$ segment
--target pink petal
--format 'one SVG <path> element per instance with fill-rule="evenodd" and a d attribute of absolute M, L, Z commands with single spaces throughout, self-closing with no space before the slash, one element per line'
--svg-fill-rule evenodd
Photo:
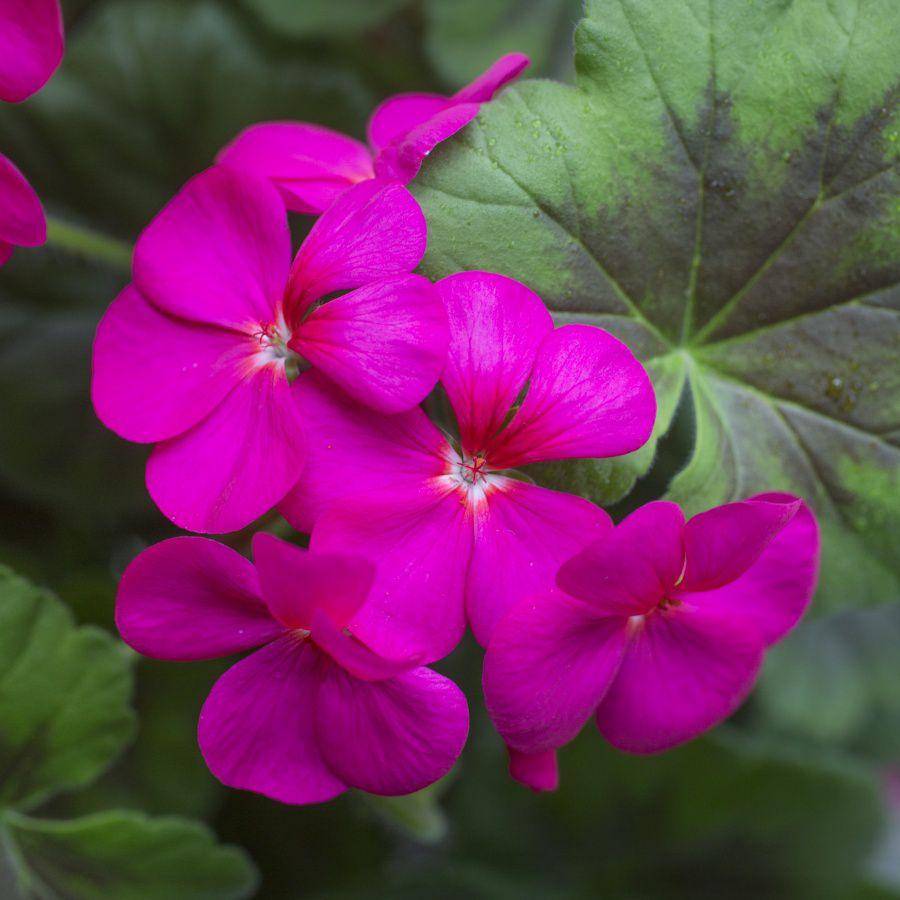
<path fill-rule="evenodd" d="M 656 501 L 639 508 L 608 533 L 562 565 L 557 576 L 557 585 L 564 591 L 589 603 L 605 614 L 627 616 L 645 614 L 671 592 L 681 575 L 684 565 L 683 533 L 685 520 L 677 504 L 665 501 Z"/>
<path fill-rule="evenodd" d="M 421 261 L 426 248 L 427 232 L 425 218 L 417 202 L 407 190 L 396 183 L 373 180 L 360 183 L 341 196 L 317 221 L 302 245 L 293 263 L 288 290 L 290 305 L 288 323 L 295 327 L 311 304 L 332 292 L 352 289 L 386 278 L 411 272 Z"/>
<path fill-rule="evenodd" d="M 807 505 L 800 500 L 801 505 L 794 516 L 765 548 L 753 564 L 736 580 L 717 589 L 683 595 L 686 601 L 706 609 L 713 609 L 749 623 L 760 632 L 767 646 L 781 639 L 801 618 L 814 595 L 819 567 L 820 544 L 819 531 L 815 516 Z M 749 499 L 748 503 L 764 501 L 771 503 L 794 504 L 797 498 L 787 494 L 762 494 Z"/>
<path fill-rule="evenodd" d="M 477 116 L 481 105 L 474 103 L 461 103 L 449 107 L 437 113 L 426 121 L 412 128 L 407 134 L 381 150 L 374 159 L 374 168 L 377 177 L 396 180 L 405 184 L 414 179 L 418 173 L 425 158 L 437 145 L 462 129 Z"/>
<path fill-rule="evenodd" d="M 46 240 L 46 221 L 41 203 L 36 193 L 17 167 L 4 155 L 0 153 L 0 242 L 7 245 L 32 247 L 42 245 Z M 0 35 L 2 35 L 2 12 L 0 12 Z M 9 0 L 0 0 L 0 11 L 4 5 Z M 0 37 L 0 54 L 2 54 L 2 37 Z M 1 265 L 9 255 L 0 260 Z"/>
<path fill-rule="evenodd" d="M 244 130 L 217 155 L 217 162 L 269 179 L 279 190 L 289 210 L 301 213 L 322 213 L 343 193 L 357 183 L 374 177 L 371 153 L 362 143 L 332 130 L 307 123 L 274 122 L 255 125 Z"/>
<path fill-rule="evenodd" d="M 551 316 L 538 295 L 517 281 L 503 276 L 485 272 L 462 272 L 443 279 L 436 284 L 444 303 L 450 326 L 450 349 L 442 381 L 457 417 L 464 450 L 471 455 L 483 450 L 493 435 L 498 432 L 530 373 L 540 344 L 553 328 Z"/>
<path fill-rule="evenodd" d="M 684 578 L 680 586 L 683 591 L 704 591 L 727 584 L 745 572 L 759 557 L 775 537 L 796 514 L 802 503 L 798 498 L 791 496 L 787 502 L 751 500 L 726 504 L 699 514 L 689 520 L 684 530 L 685 562 Z"/>
<path fill-rule="evenodd" d="M 156 442 L 182 433 L 208 415 L 247 374 L 250 358 L 257 348 L 247 336 L 228 329 L 194 323 L 167 315 L 148 302 L 133 286 L 128 286 L 112 303 L 98 326 L 93 349 L 92 399 L 97 415 L 106 426 L 129 441 Z"/>
<path fill-rule="evenodd" d="M 398 660 L 381 656 L 365 645 L 348 630 L 337 625 L 332 618 L 319 609 L 314 614 L 311 637 L 316 646 L 329 655 L 335 663 L 354 677 L 366 681 L 374 681 L 387 679 L 418 666 L 422 660 L 417 656 L 412 654 Z"/>
<path fill-rule="evenodd" d="M 237 552 L 212 540 L 196 537 L 177 537 L 151 546 L 130 563 L 120 581 L 116 602 L 116 624 L 124 641 L 142 654 L 161 659 L 184 661 L 217 658 L 256 647 L 277 637 L 284 629 L 272 617 L 260 597 L 259 584 L 253 566 Z"/>
<path fill-rule="evenodd" d="M 517 78 L 530 63 L 529 57 L 520 53 L 510 53 L 503 56 L 496 61 L 483 73 L 453 96 L 452 100 L 457 103 L 468 102 L 483 102 L 492 99 L 498 90 L 511 81 Z"/>
<path fill-rule="evenodd" d="M 0 267 L 7 262 L 11 255 L 13 250 L 13 245 L 0 240 Z"/>
<path fill-rule="evenodd" d="M 473 526 L 457 493 L 443 485 L 424 485 L 415 493 L 397 490 L 362 497 L 326 511 L 316 522 L 310 545 L 319 552 L 339 552 L 351 547 L 364 554 L 378 565 L 378 573 L 368 601 L 350 624 L 354 634 L 384 657 L 398 659 L 416 655 L 429 662 L 443 657 L 455 648 L 463 634 L 465 624 L 463 598 L 466 572 L 472 552 Z"/>
<path fill-rule="evenodd" d="M 485 655 L 483 684 L 488 711 L 501 736 L 511 748 L 527 754 L 535 754 L 559 748 L 574 738 L 594 711 L 608 688 L 620 664 L 625 643 L 627 619 L 617 617 L 599 617 L 590 607 L 557 591 L 536 596 L 517 605 L 497 626 Z"/>
<path fill-rule="evenodd" d="M 486 646 L 497 623 L 515 604 L 532 595 L 545 592 L 553 587 L 559 566 L 595 540 L 611 532 L 613 524 L 605 512 L 581 497 L 554 491 L 504 477 L 475 509 L 475 544 L 466 587 L 466 607 L 468 620 L 478 642 Z"/>
<path fill-rule="evenodd" d="M 253 791 L 284 803 L 303 804 L 326 801 L 342 793 L 348 787 L 324 762 L 317 742 L 316 725 L 321 659 L 314 647 L 291 634 L 281 638 L 236 664 L 217 680 L 202 709 L 198 729 L 198 739 L 203 756 L 211 772 L 226 786 Z"/>
<path fill-rule="evenodd" d="M 264 598 L 272 615 L 286 627 L 311 630 L 316 611 L 322 611 L 340 628 L 345 627 L 366 600 L 374 578 L 374 565 L 359 557 L 342 554 L 313 553 L 261 531 L 253 536 L 252 551 Z"/>
<path fill-rule="evenodd" d="M 554 791 L 559 787 L 559 775 L 557 754 L 555 750 L 551 750 L 536 754 L 525 754 L 508 747 L 509 757 L 509 771 L 512 778 L 537 792 Z"/>
<path fill-rule="evenodd" d="M 369 121 L 367 130 L 369 142 L 377 152 L 403 137 L 414 128 L 448 107 L 450 101 L 445 97 L 436 94 L 424 93 L 406 93 L 390 97 L 377 106 Z"/>
<path fill-rule="evenodd" d="M 283 367 L 273 364 L 261 369 L 234 389 L 207 418 L 183 434 L 157 445 L 148 460 L 146 477 L 148 490 L 161 511 L 178 526 L 190 531 L 220 533 L 241 529 L 279 503 L 299 477 L 303 459 L 301 431 Z"/>
<path fill-rule="evenodd" d="M 564 458 L 617 456 L 638 449 L 649 438 L 655 420 L 656 406 L 652 385 L 643 367 L 624 344 L 601 329 L 589 325 L 569 324 L 558 329 L 547 337 L 539 348 L 528 391 L 516 415 L 488 449 L 491 462 L 497 468 L 514 467 L 534 462 Z"/>
<path fill-rule="evenodd" d="M 629 643 L 619 671 L 597 711 L 597 724 L 604 737 L 619 749 L 635 753 L 655 753 L 692 739 L 731 715 L 743 701 L 751 689 L 762 662 L 763 644 L 757 631 L 732 617 L 684 604 L 652 613 L 642 620 L 629 622 Z"/>
<path fill-rule="evenodd" d="M 22 101 L 43 87 L 53 74 L 62 59 L 64 47 L 63 20 L 58 0 L 0 0 L 0 100 L 13 103 Z"/>
<path fill-rule="evenodd" d="M 336 666 L 328 667 L 321 685 L 317 707 L 317 727 L 319 744 L 330 768 L 349 785 L 374 794 L 397 795 L 417 791 L 436 781 L 449 771 L 458 757 L 467 738 L 469 719 L 465 697 L 452 681 L 426 668 L 419 668 L 384 681 L 366 682 L 355 679 Z"/>
<path fill-rule="evenodd" d="M 383 412 L 394 413 L 410 409 L 422 401 L 434 387 L 446 361 L 448 338 L 446 315 L 439 296 L 430 282 L 420 276 L 404 275 L 370 284 L 322 305 L 311 312 L 295 334 L 290 346 L 357 400 Z"/>
<path fill-rule="evenodd" d="M 291 246 L 286 209 L 276 189 L 267 180 L 223 166 L 216 166 L 192 178 L 159 213 L 141 235 L 134 250 L 134 285 L 155 305 L 170 314 L 199 322 L 225 326 L 253 333 L 262 325 L 274 323 L 286 284 L 290 264 Z"/>
<path fill-rule="evenodd" d="M 447 459 L 450 449 L 446 439 L 420 408 L 388 417 L 352 401 L 318 372 L 311 370 L 301 374 L 291 387 L 298 415 L 303 424 L 308 453 L 303 477 L 280 505 L 280 511 L 298 531 L 310 532 L 318 516 L 329 506 L 359 495 L 390 489 L 402 493 L 416 492 L 423 484 L 449 471 Z"/>

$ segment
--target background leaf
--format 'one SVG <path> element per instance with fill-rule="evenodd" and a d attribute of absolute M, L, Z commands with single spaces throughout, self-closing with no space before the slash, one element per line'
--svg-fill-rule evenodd
<path fill-rule="evenodd" d="M 330 35 L 343 36 L 378 24 L 409 3 L 409 0 L 341 0 L 340 15 L 335 15 L 334 0 L 243 0 L 246 6 L 255 12 L 271 27 L 295 37 L 317 35 Z"/>

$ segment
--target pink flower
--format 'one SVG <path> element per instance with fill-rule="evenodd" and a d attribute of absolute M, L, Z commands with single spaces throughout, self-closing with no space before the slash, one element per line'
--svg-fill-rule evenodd
<path fill-rule="evenodd" d="M 116 623 L 125 641 L 141 653 L 161 659 L 184 661 L 216 658 L 261 647 L 219 677 L 201 711 L 198 732 L 200 748 L 212 773 L 228 786 L 254 791 L 285 803 L 300 804 L 326 801 L 352 787 L 378 794 L 394 795 L 417 791 L 441 777 L 452 767 L 466 740 L 469 719 L 465 698 L 454 683 L 406 656 L 392 661 L 376 654 L 353 635 L 352 620 L 369 592 L 373 575 L 371 565 L 356 557 L 312 553 L 260 532 L 253 540 L 255 566 L 231 549 L 206 538 L 184 537 L 165 541 L 144 551 L 125 571 L 117 596 Z"/>
<path fill-rule="evenodd" d="M 514 53 L 500 58 L 483 74 L 451 97 L 425 93 L 402 94 L 389 98 L 376 108 L 368 124 L 369 148 L 354 139 L 322 127 L 305 123 L 281 122 L 258 124 L 247 129 L 218 154 L 217 161 L 271 179 L 280 190 L 289 209 L 303 213 L 321 213 L 338 196 L 353 185 L 376 176 L 407 183 L 416 176 L 423 160 L 435 146 L 461 129 L 476 116 L 482 103 L 490 100 L 500 88 L 520 75 L 530 62 L 525 55 Z"/>
<path fill-rule="evenodd" d="M 64 49 L 63 21 L 58 0 L 0 0 L 0 100 L 15 103 L 25 100 L 44 86 L 60 64 Z"/>
<path fill-rule="evenodd" d="M 755 682 L 766 648 L 781 639 L 800 619 L 812 598 L 818 573 L 819 537 L 815 517 L 802 501 L 790 495 L 773 493 L 718 507 L 686 521 L 676 504 L 656 501 L 640 508 L 604 537 L 566 562 L 557 573 L 556 588 L 520 601 L 495 629 L 484 660 L 484 690 L 489 711 L 504 741 L 521 754 L 545 754 L 571 741 L 592 714 L 603 736 L 616 747 L 634 753 L 655 753 L 687 741 L 725 719 L 743 702 Z"/>
<path fill-rule="evenodd" d="M 460 438 L 458 449 L 418 408 L 387 419 L 347 401 L 317 373 L 301 381 L 294 390 L 298 413 L 309 423 L 308 474 L 279 507 L 295 527 L 312 532 L 312 546 L 321 552 L 356 546 L 379 564 L 372 598 L 354 623 L 361 637 L 391 655 L 410 645 L 418 647 L 427 661 L 441 658 L 459 642 L 467 617 L 479 642 L 486 643 L 495 624 L 520 595 L 548 587 L 561 563 L 611 527 L 607 514 L 582 498 L 542 488 L 504 472 L 527 463 L 570 457 L 606 457 L 640 448 L 651 432 L 655 414 L 654 396 L 645 370 L 621 342 L 592 325 L 566 325 L 556 330 L 540 298 L 522 284 L 500 275 L 467 271 L 437 283 L 450 323 L 450 348 L 442 382 L 459 422 Z"/>
<path fill-rule="evenodd" d="M 147 465 L 147 487 L 157 505 L 175 524 L 193 531 L 224 532 L 242 528 L 280 501 L 302 473 L 304 418 L 290 398 L 290 381 L 297 369 L 310 364 L 325 381 L 385 414 L 407 409 L 422 400 L 434 385 L 444 363 L 448 338 L 445 313 L 435 289 L 426 279 L 409 274 L 424 254 L 427 228 L 420 208 L 405 187 L 375 179 L 348 192 L 317 221 L 292 262 L 286 210 L 276 190 L 262 178 L 216 166 L 192 179 L 143 232 L 135 248 L 134 281 L 112 304 L 98 327 L 94 348 L 92 398 L 99 418 L 128 441 L 156 443 Z M 350 293 L 320 304 L 329 294 L 355 288 Z"/>
<path fill-rule="evenodd" d="M 13 103 L 22 101 L 43 87 L 61 62 L 64 45 L 62 18 L 58 0 L 0 0 L 0 100 Z M 14 246 L 35 247 L 46 242 L 46 221 L 42 206 L 36 194 L 18 168 L 4 155 L 0 153 L 0 267 L 8 260 Z"/>

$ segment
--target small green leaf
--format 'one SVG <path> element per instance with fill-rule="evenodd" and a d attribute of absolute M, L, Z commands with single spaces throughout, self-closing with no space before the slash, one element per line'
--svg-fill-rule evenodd
<path fill-rule="evenodd" d="M 212 833 L 202 825 L 174 817 L 150 818 L 136 812 L 114 811 L 68 821 L 39 820 L 8 812 L 5 826 L 17 856 L 26 899 L 65 898 L 72 900 L 238 900 L 252 896 L 257 881 L 254 869 L 246 854 L 237 848 L 217 844 Z"/>
<path fill-rule="evenodd" d="M 332 0 L 243 0 L 244 4 L 253 11 L 272 28 L 292 37 L 334 36 L 341 37 L 379 24 L 406 5 L 410 0 L 341 0 L 337 4 Z"/>
<path fill-rule="evenodd" d="M 134 731 L 134 717 L 128 705 L 132 687 L 129 651 L 102 630 L 92 627 L 76 628 L 67 609 L 53 597 L 0 566 L 0 806 L 31 807 L 53 794 L 89 783 L 99 775 L 120 752 Z"/>

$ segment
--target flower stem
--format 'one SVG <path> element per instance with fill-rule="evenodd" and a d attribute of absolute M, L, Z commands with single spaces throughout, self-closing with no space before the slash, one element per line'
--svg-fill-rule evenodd
<path fill-rule="evenodd" d="M 131 266 L 132 248 L 128 243 L 107 236 L 85 227 L 65 222 L 48 215 L 47 220 L 47 245 L 62 248 L 62 249 L 125 271 L 130 271 Z"/>

